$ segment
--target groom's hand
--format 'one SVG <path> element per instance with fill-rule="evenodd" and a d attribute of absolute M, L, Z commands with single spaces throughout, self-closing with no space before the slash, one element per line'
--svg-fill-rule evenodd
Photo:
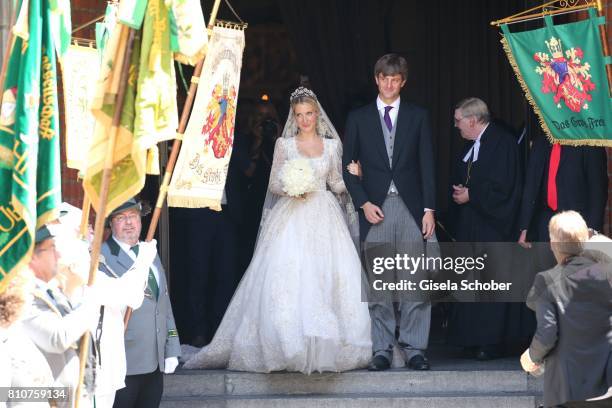
<path fill-rule="evenodd" d="M 435 221 L 433 213 L 433 211 L 425 211 L 422 221 L 422 231 L 423 237 L 424 239 L 428 239 L 432 237 L 434 232 L 435 226 Z"/>
<path fill-rule="evenodd" d="M 381 209 L 377 206 L 368 201 L 361 207 L 367 220 L 372 224 L 377 224 L 383 220 L 384 215 Z"/>

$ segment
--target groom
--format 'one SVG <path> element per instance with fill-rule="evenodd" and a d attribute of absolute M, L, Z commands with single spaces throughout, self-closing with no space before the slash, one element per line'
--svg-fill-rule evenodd
<path fill-rule="evenodd" d="M 355 206 L 360 208 L 360 239 L 366 243 L 388 243 L 398 247 L 408 244 L 417 245 L 434 236 L 435 221 L 433 212 L 435 195 L 433 157 L 430 126 L 427 111 L 407 102 L 400 102 L 400 92 L 407 79 L 407 61 L 397 54 L 386 54 L 377 61 L 374 72 L 379 95 L 375 101 L 350 113 L 347 121 L 343 157 L 343 176 Z M 427 347 L 430 326 L 431 302 L 413 302 L 403 301 L 398 303 L 399 311 L 399 334 L 398 341 L 408 367 L 415 370 L 428 370 L 430 366 L 424 353 Z M 397 322 L 393 302 L 370 302 L 370 312 L 372 323 L 373 358 L 368 368 L 372 371 L 387 370 L 391 364 Z M 353 161 L 359 161 L 361 165 L 361 178 L 350 174 L 346 166 Z"/>

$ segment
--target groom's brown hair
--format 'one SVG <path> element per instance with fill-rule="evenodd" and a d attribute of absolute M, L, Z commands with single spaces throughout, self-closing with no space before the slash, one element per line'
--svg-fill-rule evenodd
<path fill-rule="evenodd" d="M 392 54 L 387 54 L 379 58 L 375 65 L 374 69 L 374 73 L 376 78 L 381 74 L 385 76 L 393 76 L 398 74 L 401 75 L 403 80 L 406 80 L 408 75 L 408 64 L 405 58 L 397 54 L 390 53 Z"/>

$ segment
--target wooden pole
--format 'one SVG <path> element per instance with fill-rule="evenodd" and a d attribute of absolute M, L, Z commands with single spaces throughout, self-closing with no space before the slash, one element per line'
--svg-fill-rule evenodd
<path fill-rule="evenodd" d="M 602 43 L 604 57 L 609 56 L 610 54 L 607 35 L 606 24 L 603 24 L 599 26 L 600 31 L 600 35 Z M 609 94 L 612 98 L 612 64 L 607 64 L 606 66 Z M 602 0 L 597 0 L 597 8 L 599 16 L 605 16 Z"/>
<path fill-rule="evenodd" d="M 174 141 L 168 161 L 156 204 L 145 240 L 149 241 L 153 239 L 161 215 L 161 211 L 165 201 L 172 174 L 177 161 L 184 134 L 195 98 L 199 81 L 205 57 L 196 65 L 193 73 L 185 104 L 181 116 L 176 140 Z M 215 23 L 218 10 L 220 4 L 220 0 L 216 0 L 213 6 L 208 26 L 211 31 Z"/>
<path fill-rule="evenodd" d="M 15 37 L 12 31 L 14 25 L 17 17 L 17 6 L 12 14 L 11 19 L 9 23 L 9 34 L 7 44 L 7 48 L 3 57 L 2 66 L 0 72 L 0 105 L 2 100 L 4 85 L 5 78 L 8 67 L 8 62 L 10 58 L 11 52 L 13 48 L 15 40 Z"/>
<path fill-rule="evenodd" d="M 93 247 L 91 253 L 91 260 L 88 283 L 88 286 L 92 286 L 95 282 L 101 248 L 105 219 L 105 213 L 108 196 L 113 164 L 113 159 L 117 135 L 124 103 L 124 98 L 127 87 L 127 81 L 134 41 L 135 33 L 135 29 L 129 28 L 127 42 L 123 62 L 121 69 L 119 87 L 109 135 L 103 172 L 100 190 L 100 204 L 97 210 L 95 223 Z M 77 386 L 75 397 L 75 407 L 78 408 L 82 388 L 89 343 L 89 330 L 81 337 L 80 346 L 80 361 L 79 380 Z"/>
<path fill-rule="evenodd" d="M 90 209 L 91 205 L 91 201 L 89 197 L 85 191 L 84 194 L 82 208 L 82 214 L 80 227 L 79 231 L 81 238 L 87 238 L 89 219 Z"/>
<path fill-rule="evenodd" d="M 146 236 L 145 241 L 151 241 L 154 237 L 166 197 L 172 174 L 178 158 L 183 137 L 195 98 L 199 81 L 205 58 L 205 56 L 197 64 L 194 70 L 184 106 L 182 111 L 176 138 L 173 144 L 166 168 L 163 180 L 159 190 L 159 194 L 152 216 L 151 222 Z M 214 26 L 220 3 L 220 0 L 215 0 L 209 21 L 208 30 L 210 31 Z M 124 316 L 124 328 L 126 331 L 132 313 L 132 309 L 128 307 Z"/>

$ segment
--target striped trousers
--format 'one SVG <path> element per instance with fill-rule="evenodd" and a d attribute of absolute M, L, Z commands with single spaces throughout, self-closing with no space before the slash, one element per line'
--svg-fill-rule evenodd
<path fill-rule="evenodd" d="M 406 362 L 416 355 L 423 354 L 427 347 L 430 329 L 431 311 L 431 302 L 407 301 L 403 300 L 398 302 L 386 301 L 370 302 L 369 309 L 372 322 L 372 328 L 373 356 L 382 355 L 391 361 L 393 346 L 396 340 L 395 334 L 396 326 L 400 326 L 397 340 Z M 365 246 L 382 243 L 390 244 L 396 248 L 396 252 L 401 254 L 405 253 L 419 256 L 422 252 L 424 247 L 421 229 L 421 220 L 415 220 L 399 195 L 388 195 L 382 206 L 384 220 L 378 224 L 371 226 L 365 240 Z"/>

